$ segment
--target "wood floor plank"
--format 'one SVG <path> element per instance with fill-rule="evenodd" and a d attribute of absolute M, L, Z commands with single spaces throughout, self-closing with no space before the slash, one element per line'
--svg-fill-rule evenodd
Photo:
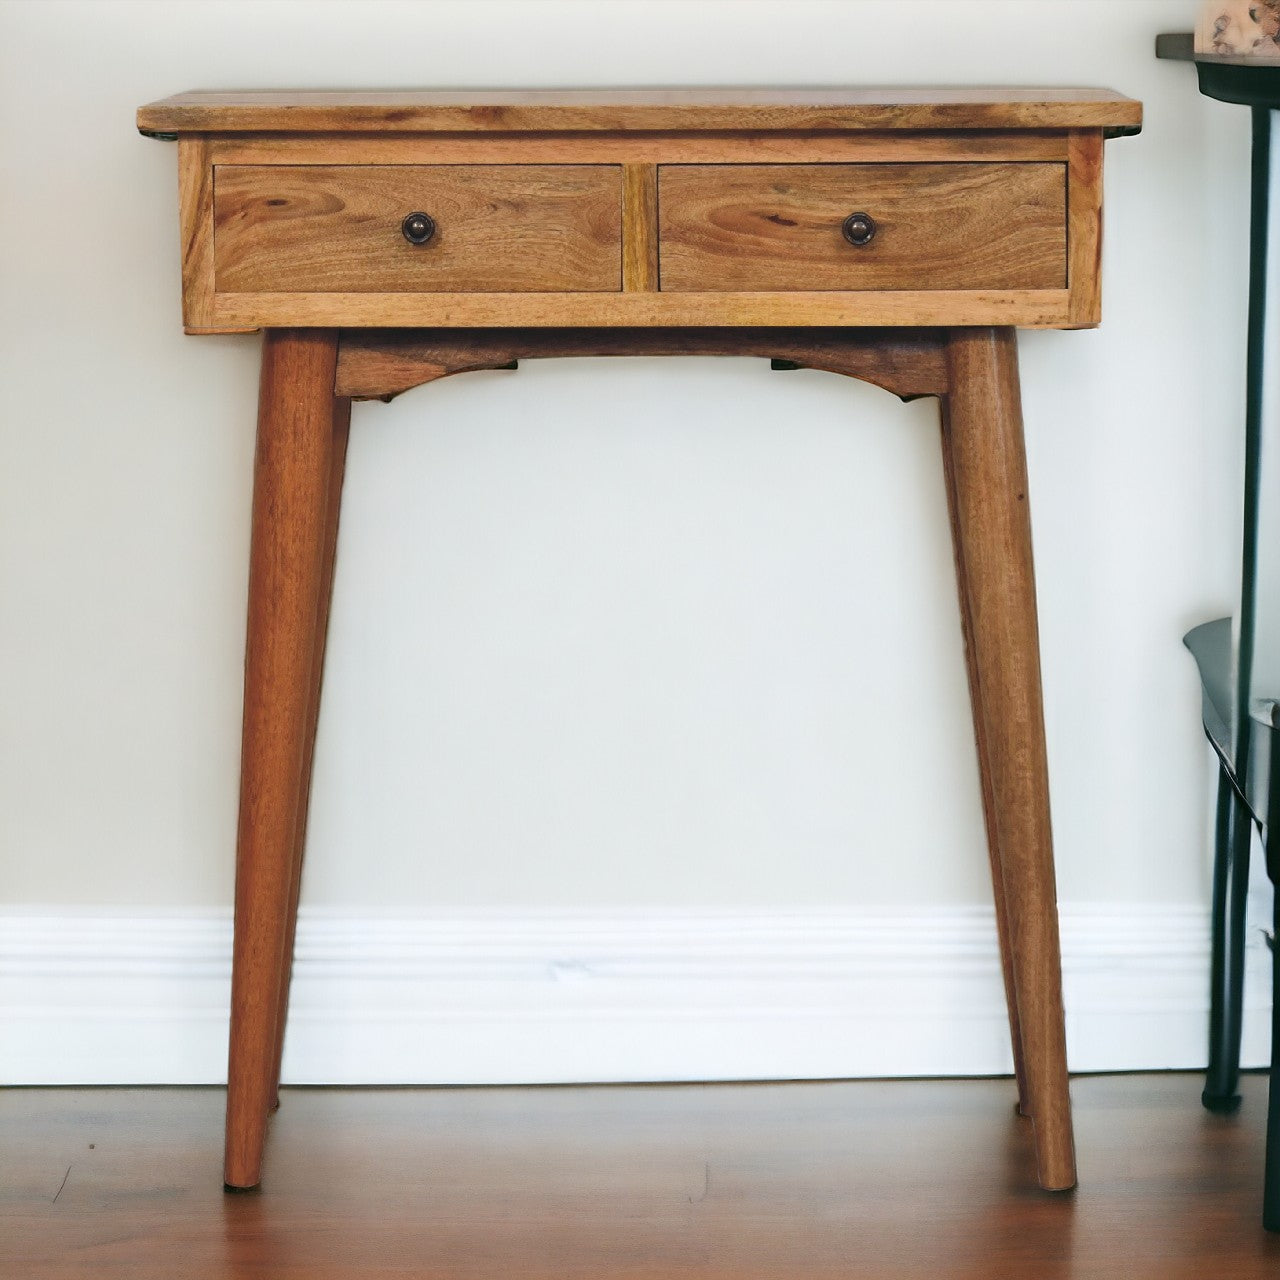
<path fill-rule="evenodd" d="M 1261 1232 L 1260 1217 L 1265 1080 L 1247 1076 L 1241 1113 L 1224 1119 L 1200 1109 L 1198 1076 L 1083 1077 L 1072 1081 L 1082 1181 L 1077 1192 L 1054 1195 L 1036 1190 L 1030 1128 L 1014 1114 L 1010 1081 L 926 1081 L 511 1089 L 287 1090 L 270 1135 L 262 1191 L 224 1195 L 219 1156 L 224 1099 L 217 1089 L 0 1091 L 0 1276 L 47 1280 L 553 1280 L 918 1280 L 951 1277 L 990 1280 L 1243 1280 L 1280 1275 L 1280 1239 Z"/>

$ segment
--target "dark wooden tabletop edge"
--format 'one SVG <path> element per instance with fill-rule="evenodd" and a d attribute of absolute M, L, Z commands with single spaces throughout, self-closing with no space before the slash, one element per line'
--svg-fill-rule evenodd
<path fill-rule="evenodd" d="M 1194 59 L 1194 35 L 1190 32 L 1169 32 L 1157 34 L 1155 38 L 1155 53 L 1157 58 L 1169 60 L 1190 61 Z"/>
<path fill-rule="evenodd" d="M 1189 32 L 1159 33 L 1155 39 L 1155 54 L 1158 59 L 1183 61 L 1213 65 L 1260 69 L 1274 71 L 1280 68 L 1280 58 L 1256 58 L 1239 55 L 1221 55 L 1196 52 L 1194 46 L 1194 34 Z"/>

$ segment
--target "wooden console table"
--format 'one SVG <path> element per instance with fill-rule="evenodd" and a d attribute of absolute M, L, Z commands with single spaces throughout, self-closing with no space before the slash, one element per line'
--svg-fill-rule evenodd
<path fill-rule="evenodd" d="M 1075 1178 L 1015 327 L 1078 328 L 1098 323 L 1103 139 L 1140 127 L 1140 103 L 1102 90 L 818 90 L 188 93 L 141 108 L 139 129 L 178 142 L 184 323 L 191 334 L 264 330 L 250 573 L 225 1175 L 232 1189 L 258 1184 L 268 1112 L 276 1102 L 350 401 L 387 397 L 450 374 L 558 354 L 753 354 L 864 379 L 903 397 L 937 395 L 998 924 L 1021 1110 L 1033 1120 L 1040 1185 L 1065 1190 Z"/>

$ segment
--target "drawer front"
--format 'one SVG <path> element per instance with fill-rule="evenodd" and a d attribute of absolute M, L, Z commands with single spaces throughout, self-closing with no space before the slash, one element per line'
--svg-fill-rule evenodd
<path fill-rule="evenodd" d="M 288 166 L 218 165 L 214 172 L 214 288 L 220 293 L 606 292 L 621 289 L 621 168 L 615 165 L 310 165 Z M 412 212 L 428 214 L 433 228 L 424 243 L 410 243 L 401 225 Z"/>
<path fill-rule="evenodd" d="M 1064 289 L 1067 275 L 1067 172 L 1064 164 L 1047 163 L 957 163 L 662 166 L 659 171 L 660 288 L 672 291 L 755 291 Z M 874 230 L 865 244 L 851 243 L 844 232 L 845 221 L 854 213 L 869 215 Z M 850 228 L 855 239 L 865 238 L 867 225 Z"/>

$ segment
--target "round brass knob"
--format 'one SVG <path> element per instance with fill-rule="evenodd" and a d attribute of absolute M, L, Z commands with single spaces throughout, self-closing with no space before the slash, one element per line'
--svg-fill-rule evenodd
<path fill-rule="evenodd" d="M 405 239 L 411 244 L 420 245 L 427 243 L 434 235 L 436 231 L 436 224 L 429 214 L 422 212 L 412 212 L 403 219 L 401 229 Z"/>
<path fill-rule="evenodd" d="M 870 215 L 864 212 L 856 212 L 849 215 L 843 222 L 842 231 L 845 239 L 850 243 L 859 247 L 867 245 L 874 238 L 877 228 L 875 221 Z"/>

